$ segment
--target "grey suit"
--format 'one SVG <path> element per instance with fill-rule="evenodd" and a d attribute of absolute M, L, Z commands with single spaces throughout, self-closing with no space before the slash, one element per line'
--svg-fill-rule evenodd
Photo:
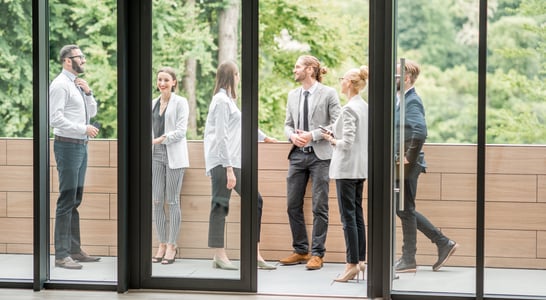
<path fill-rule="evenodd" d="M 312 255 L 323 257 L 325 250 L 325 243 L 328 226 L 328 206 L 329 178 L 328 173 L 332 150 L 329 142 L 322 138 L 318 125 L 329 126 L 335 122 L 340 112 L 339 97 L 334 89 L 318 82 L 310 88 L 309 117 L 309 130 L 314 137 L 304 149 L 293 146 L 288 156 L 290 161 L 287 179 L 287 211 L 293 239 L 293 248 L 296 253 L 305 254 L 309 253 L 309 243 L 304 219 L 303 208 L 304 197 L 307 184 L 310 177 L 312 178 L 312 208 L 313 212 Z M 300 120 L 300 110 L 303 99 L 303 89 L 300 87 L 289 92 L 286 111 L 285 130 L 286 137 L 290 140 L 290 136 L 298 129 L 302 128 Z"/>

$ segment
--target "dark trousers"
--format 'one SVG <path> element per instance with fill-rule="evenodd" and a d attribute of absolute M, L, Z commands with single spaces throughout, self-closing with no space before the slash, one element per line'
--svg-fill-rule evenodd
<path fill-rule="evenodd" d="M 303 210 L 304 196 L 309 178 L 312 178 L 312 203 L 313 219 L 312 242 L 311 254 L 316 256 L 323 257 L 325 252 L 325 244 L 328 227 L 328 216 L 329 168 L 330 160 L 319 160 L 314 153 L 304 153 L 294 148 L 289 157 L 289 167 L 287 179 L 287 210 L 293 241 L 294 252 L 299 253 L 309 253 L 309 244 Z"/>
<path fill-rule="evenodd" d="M 366 241 L 362 202 L 362 198 L 364 179 L 336 179 L 336 183 L 337 195 L 341 219 L 343 226 L 346 248 L 346 262 L 352 264 L 356 264 L 360 261 L 365 261 L 366 255 Z"/>
<path fill-rule="evenodd" d="M 209 220 L 209 229 L 208 246 L 212 248 L 224 248 L 224 241 L 225 219 L 229 212 L 229 202 L 232 190 L 231 190 L 226 187 L 227 183 L 226 168 L 219 165 L 211 170 L 211 186 L 212 191 L 211 208 Z M 258 192 L 258 243 L 260 240 L 260 236 L 263 201 L 262 197 Z M 241 195 L 241 168 L 233 168 L 236 179 L 236 184 L 234 188 L 237 193 Z"/>
<path fill-rule="evenodd" d="M 64 142 L 58 141 L 54 141 L 54 152 L 59 178 L 59 196 L 57 202 L 54 236 L 55 248 L 55 259 L 61 259 L 81 251 L 80 230 L 80 221 L 78 209 L 82 201 L 84 183 L 87 164 L 87 145 Z"/>
<path fill-rule="evenodd" d="M 416 238 L 417 230 L 421 231 L 429 239 L 438 246 L 443 246 L 450 240 L 424 216 L 416 211 L 415 201 L 417 189 L 418 177 L 422 171 L 423 167 L 417 163 L 410 163 L 405 166 L 405 177 L 404 182 L 405 186 L 404 197 L 404 210 L 402 211 L 397 210 L 397 214 L 400 218 L 402 227 L 403 237 L 402 257 L 407 260 L 414 261 L 416 252 Z M 395 185 L 399 186 L 399 180 L 397 180 Z"/>

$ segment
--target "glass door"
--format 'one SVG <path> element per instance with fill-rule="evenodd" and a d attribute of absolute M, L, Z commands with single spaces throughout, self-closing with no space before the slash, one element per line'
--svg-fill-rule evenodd
<path fill-rule="evenodd" d="M 149 288 L 236 291 L 255 291 L 256 262 L 255 230 L 255 222 L 257 207 L 255 165 L 256 130 L 251 135 L 253 108 L 252 102 L 256 75 L 251 67 L 251 48 L 257 46 L 257 39 L 244 29 L 258 24 L 251 17 L 258 1 L 228 1 L 187 1 L 181 4 L 170 1 L 143 1 L 152 8 L 148 15 L 143 16 L 143 21 L 149 23 L 151 31 L 140 34 L 145 44 L 150 46 L 141 61 L 150 62 L 146 67 L 146 76 L 141 77 L 145 94 L 140 97 L 142 125 L 141 140 L 144 151 L 140 158 L 143 165 L 141 177 L 145 183 L 140 198 L 140 241 L 141 287 Z"/>
<path fill-rule="evenodd" d="M 478 44 L 468 27 L 477 26 L 478 1 L 454 1 L 447 4 L 442 1 L 417 1 L 399 0 L 395 3 L 395 51 L 393 67 L 392 132 L 392 168 L 391 172 L 392 196 L 392 293 L 475 294 L 476 189 L 476 162 L 477 86 Z M 468 8 L 475 8 L 475 14 L 468 13 Z"/>

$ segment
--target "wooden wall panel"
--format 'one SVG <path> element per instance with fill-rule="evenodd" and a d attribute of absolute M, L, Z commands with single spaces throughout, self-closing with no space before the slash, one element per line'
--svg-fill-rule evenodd
<path fill-rule="evenodd" d="M 505 203 L 499 202 L 495 203 L 487 202 L 485 208 L 486 214 L 485 225 L 486 229 L 520 230 L 546 230 L 546 203 Z"/>
<path fill-rule="evenodd" d="M 0 166 L 6 165 L 7 163 L 7 144 L 8 140 L 0 140 Z"/>
<path fill-rule="evenodd" d="M 486 186 L 485 187 L 485 197 L 486 201 L 518 202 L 537 202 L 537 179 L 536 175 L 510 175 L 488 174 L 485 179 Z"/>
<path fill-rule="evenodd" d="M 537 258 L 537 248 L 536 231 L 512 230 L 487 230 L 485 233 L 485 255 L 488 257 L 524 258 Z"/>
<path fill-rule="evenodd" d="M 118 218 L 118 194 L 110 194 L 109 197 L 109 211 L 110 219 L 113 220 L 117 220 Z"/>
<path fill-rule="evenodd" d="M 7 141 L 6 148 L 7 153 L 6 164 L 14 166 L 33 166 L 33 154 L 32 139 L 13 139 Z"/>
<path fill-rule="evenodd" d="M 33 192 L 7 192 L 7 216 L 11 218 L 13 217 L 18 218 L 33 218 L 33 209 L 28 209 L 33 207 Z"/>
<path fill-rule="evenodd" d="M 537 257 L 542 259 L 546 259 L 546 231 L 538 231 L 537 234 Z"/>
<path fill-rule="evenodd" d="M 108 140 L 93 140 L 93 142 L 88 144 L 88 167 L 111 167 L 110 161 L 111 153 L 110 148 L 110 144 Z"/>
<path fill-rule="evenodd" d="M 15 244 L 33 244 L 33 222 L 32 218 L 0 218 L 0 243 Z"/>
<path fill-rule="evenodd" d="M 0 166 L 0 191 L 18 191 L 22 192 L 27 191 L 32 191 L 33 189 L 32 185 L 33 181 L 32 166 Z"/>
<path fill-rule="evenodd" d="M 486 206 L 486 266 L 491 267 L 515 267 L 546 268 L 546 187 L 545 146 L 508 146 L 496 145 L 487 147 Z M 428 170 L 419 179 L 417 208 L 448 236 L 461 245 L 448 265 L 472 267 L 475 263 L 476 145 L 426 144 L 425 148 Z M 32 139 L 0 139 L 0 232 L 0 252 L 32 253 Z M 82 238 L 85 250 L 98 255 L 116 255 L 117 207 L 117 140 L 92 140 L 89 146 L 90 154 L 84 200 L 80 210 L 82 218 Z M 286 179 L 288 164 L 287 155 L 291 147 L 290 143 L 266 144 L 259 143 L 258 188 L 264 199 L 262 226 L 261 252 L 267 260 L 277 260 L 292 252 L 292 240 L 286 212 Z M 186 171 L 181 195 L 182 225 L 178 242 L 180 257 L 211 259 L 213 252 L 207 246 L 210 205 L 210 178 L 205 175 L 202 141 L 188 141 L 191 165 Z M 335 189 L 335 181 L 330 181 L 329 201 L 330 206 L 326 261 L 345 262 L 345 246 Z M 226 228 L 226 242 L 229 257 L 238 260 L 240 243 L 240 197 L 233 193 Z M 423 265 L 435 263 L 437 249 L 424 235 L 418 234 L 418 263 Z M 58 195 L 57 172 L 52 154 L 50 172 L 52 181 L 50 233 L 53 234 L 56 199 Z M 312 230 L 311 189 L 308 185 L 304 206 L 308 235 Z M 397 219 L 397 253 L 401 246 L 401 230 Z M 154 236 L 154 247 L 158 243 Z"/>
<path fill-rule="evenodd" d="M 5 217 L 7 217 L 7 193 L 5 192 L 0 192 L 0 218 Z M 28 210 L 28 207 L 24 208 Z"/>
<path fill-rule="evenodd" d="M 185 170 L 184 178 L 181 193 L 183 195 L 197 195 L 210 196 L 211 192 L 211 187 L 210 178 L 206 174 L 204 169 L 196 169 L 190 168 Z"/>
<path fill-rule="evenodd" d="M 523 146 L 511 145 L 495 145 L 487 147 L 486 158 L 486 173 L 511 174 L 544 174 L 546 167 L 546 158 L 544 146 L 539 146 L 527 145 Z"/>
<path fill-rule="evenodd" d="M 476 201 L 476 174 L 465 174 L 443 173 L 441 181 L 442 181 L 441 192 L 441 199 L 446 200 L 473 201 Z"/>
<path fill-rule="evenodd" d="M 260 143 L 258 149 L 258 164 L 260 170 L 278 170 L 283 171 L 286 176 L 286 171 L 289 165 L 288 155 L 293 145 L 289 143 L 269 144 Z"/>
<path fill-rule="evenodd" d="M 546 175 L 541 175 L 537 176 L 537 184 L 538 186 L 537 191 L 538 189 L 537 196 L 537 201 L 540 202 L 545 202 L 546 204 Z"/>
<path fill-rule="evenodd" d="M 439 144 L 426 144 L 423 149 L 425 153 L 425 159 L 427 163 L 427 172 L 438 173 L 475 173 L 477 164 L 477 148 L 473 145 L 461 145 Z"/>
<path fill-rule="evenodd" d="M 205 163 L 203 145 L 202 141 L 188 141 L 188 153 L 190 161 L 190 168 L 194 169 L 198 169 L 202 170 L 203 174 L 205 171 Z"/>
<path fill-rule="evenodd" d="M 416 199 L 438 200 L 441 199 L 441 173 L 432 173 L 428 172 L 420 175 L 418 181 L 418 185 Z"/>
<path fill-rule="evenodd" d="M 474 202 L 466 201 L 440 201 L 418 200 L 416 204 L 416 209 L 429 219 L 434 225 L 440 228 L 475 228 L 476 215 L 475 210 L 476 205 Z"/>
<path fill-rule="evenodd" d="M 117 144 L 118 146 L 117 140 L 109 140 L 109 162 L 110 162 L 109 166 L 115 168 L 117 168 L 118 164 L 118 151 Z"/>

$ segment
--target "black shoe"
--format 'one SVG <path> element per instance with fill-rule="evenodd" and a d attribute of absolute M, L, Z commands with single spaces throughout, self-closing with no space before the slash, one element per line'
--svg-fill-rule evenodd
<path fill-rule="evenodd" d="M 96 262 L 100 260 L 102 258 L 98 257 L 91 256 L 84 251 L 82 250 L 81 249 L 80 253 L 71 254 L 70 257 L 74 260 L 80 262 Z"/>
<path fill-rule="evenodd" d="M 449 240 L 447 244 L 441 247 L 438 247 L 438 258 L 437 262 L 433 265 L 433 271 L 438 271 L 447 261 L 450 257 L 455 251 L 458 246 L 458 245 L 455 241 L 451 240 Z"/>
<path fill-rule="evenodd" d="M 395 271 L 398 273 L 403 273 L 416 272 L 416 264 L 415 260 L 411 261 L 408 260 L 403 258 L 400 258 L 395 264 Z"/>

